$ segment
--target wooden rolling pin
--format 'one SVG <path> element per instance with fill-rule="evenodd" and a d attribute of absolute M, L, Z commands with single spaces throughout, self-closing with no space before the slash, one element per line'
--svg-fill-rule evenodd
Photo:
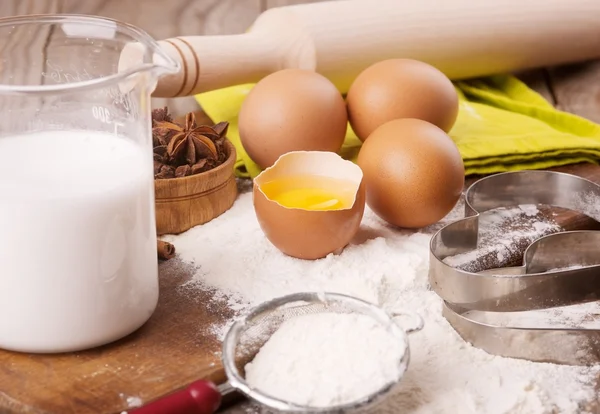
<path fill-rule="evenodd" d="M 161 78 L 152 96 L 159 97 L 185 96 L 238 84 L 254 82 L 275 71 L 285 68 L 303 68 L 317 71 L 332 80 L 341 91 L 345 92 L 357 74 L 372 63 L 389 58 L 412 58 L 427 62 L 437 67 L 453 80 L 585 60 L 600 57 L 600 0 L 339 0 L 274 8 L 261 14 L 247 33 L 236 35 L 176 37 L 158 42 L 168 54 L 183 63 L 180 73 Z"/>

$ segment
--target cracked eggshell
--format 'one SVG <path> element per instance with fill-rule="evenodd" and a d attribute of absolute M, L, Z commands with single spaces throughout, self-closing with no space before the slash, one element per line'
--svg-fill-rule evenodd
<path fill-rule="evenodd" d="M 353 238 L 360 226 L 365 207 L 365 186 L 363 180 L 363 173 L 360 167 L 332 152 L 318 151 L 294 151 L 282 155 L 271 167 L 266 169 L 254 179 L 253 192 L 253 201 L 257 219 L 262 230 L 269 241 L 286 255 L 302 259 L 315 259 L 322 258 L 345 247 Z M 354 183 L 356 188 L 354 201 L 351 207 L 337 210 L 319 211 L 285 207 L 267 197 L 261 189 L 261 185 L 277 178 L 299 175 L 315 175 L 347 180 Z"/>

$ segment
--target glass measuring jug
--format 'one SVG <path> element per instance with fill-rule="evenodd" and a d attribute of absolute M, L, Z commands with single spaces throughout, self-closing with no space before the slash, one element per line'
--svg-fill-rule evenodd
<path fill-rule="evenodd" d="M 160 75 L 179 71 L 178 64 L 161 51 L 157 43 L 144 32 L 132 26 L 112 20 L 89 16 L 61 15 L 37 15 L 0 19 L 0 348 L 28 352 L 67 352 L 98 346 L 121 338 L 136 330 L 150 318 L 157 304 L 158 294 L 150 97 Z M 122 50 L 131 43 L 137 44 L 140 63 L 120 72 L 119 59 Z"/>

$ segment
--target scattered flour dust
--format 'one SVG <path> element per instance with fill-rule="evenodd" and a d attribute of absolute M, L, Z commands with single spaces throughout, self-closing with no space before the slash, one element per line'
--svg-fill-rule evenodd
<path fill-rule="evenodd" d="M 140 407 L 144 404 L 141 398 L 136 396 L 126 396 L 125 394 L 121 393 L 119 395 L 121 399 L 123 399 L 126 401 L 128 408 L 135 408 Z M 122 411 L 121 414 L 127 414 L 127 411 Z"/>
<path fill-rule="evenodd" d="M 284 256 L 266 240 L 255 218 L 251 193 L 241 194 L 231 210 L 210 222 L 168 239 L 175 244 L 181 259 L 197 266 L 197 272 L 192 281 L 180 288 L 192 295 L 199 290 L 213 290 L 217 301 L 226 300 L 239 314 L 264 301 L 287 294 L 305 291 L 328 291 L 352 295 L 379 305 L 389 311 L 407 309 L 417 312 L 425 319 L 425 328 L 421 331 L 410 335 L 411 362 L 401 382 L 400 391 L 376 409 L 379 414 L 493 414 L 516 413 L 524 414 L 583 413 L 585 404 L 595 398 L 595 382 L 600 373 L 600 367 L 573 367 L 517 360 L 493 356 L 464 342 L 442 316 L 442 300 L 428 288 L 428 266 L 430 234 L 404 232 L 392 228 L 379 219 L 367 208 L 356 242 L 351 244 L 338 255 L 332 254 L 320 260 L 304 261 Z M 319 356 L 315 356 L 315 369 L 322 364 Z M 522 209 L 524 215 L 532 215 L 533 209 Z M 225 332 L 227 326 L 217 329 L 219 336 Z M 254 407 L 247 412 L 262 412 L 260 408 Z M 449 217 L 460 217 L 455 210 Z M 297 388 L 306 386 L 298 381 Z M 359 362 L 362 355 L 357 355 L 355 360 Z"/>
<path fill-rule="evenodd" d="M 536 205 L 521 205 L 513 208 L 501 208 L 483 213 L 479 219 L 479 233 L 478 248 L 465 253 L 445 258 L 444 262 L 449 265 L 466 271 L 477 272 L 486 269 L 503 266 L 506 260 L 514 259 L 516 255 L 521 258 L 523 249 L 539 237 L 559 231 L 560 227 L 555 223 L 542 216 Z"/>
<path fill-rule="evenodd" d="M 141 398 L 137 397 L 130 397 L 132 396 L 126 398 L 126 400 L 129 407 L 139 407 L 142 405 L 142 401 Z"/>
<path fill-rule="evenodd" d="M 329 312 L 298 316 L 285 321 L 263 346 L 252 362 L 245 367 L 247 381 L 250 385 L 275 397 L 304 406 L 319 407 L 328 407 L 358 401 L 399 380 L 406 366 L 401 364 L 406 345 L 395 336 L 383 325 L 372 317 L 360 314 L 346 314 Z M 315 361 L 315 354 L 320 357 Z"/>

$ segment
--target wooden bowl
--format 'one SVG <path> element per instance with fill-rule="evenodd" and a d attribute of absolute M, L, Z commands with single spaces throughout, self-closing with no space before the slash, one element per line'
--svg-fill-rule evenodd
<path fill-rule="evenodd" d="M 234 175 L 234 166 L 236 159 L 236 151 L 231 141 L 225 140 L 225 149 L 228 156 L 226 161 L 214 169 L 198 174 L 185 177 L 168 179 L 155 179 L 156 226 L 158 235 L 181 233 L 197 225 L 203 224 L 222 214 L 232 206 L 238 194 L 236 182 Z"/>

